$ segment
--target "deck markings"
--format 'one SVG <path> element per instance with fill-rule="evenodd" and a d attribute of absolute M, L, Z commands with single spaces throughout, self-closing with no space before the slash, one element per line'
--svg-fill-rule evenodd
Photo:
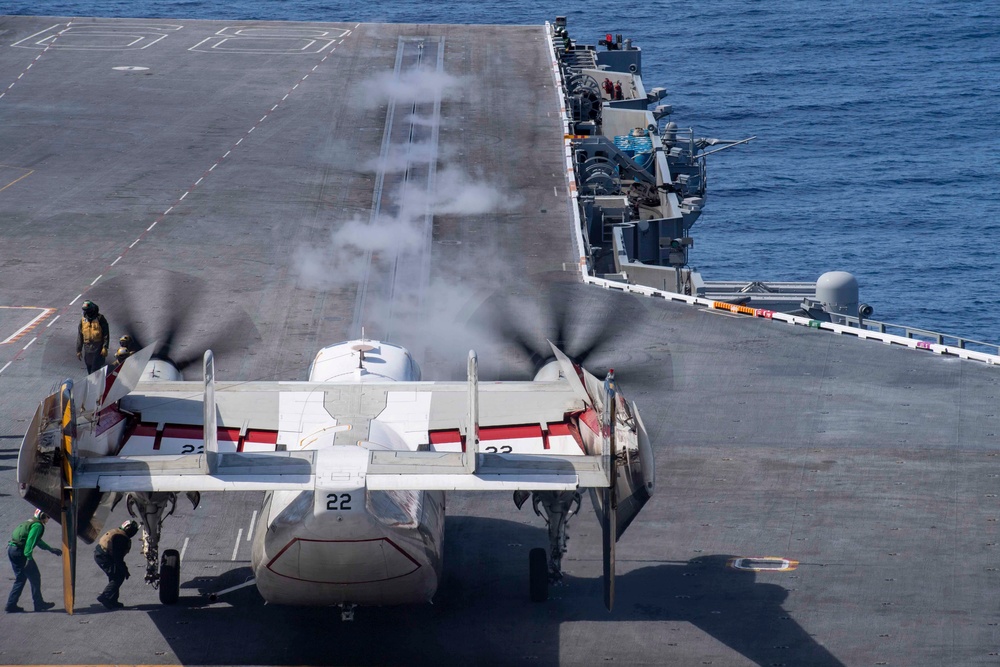
<path fill-rule="evenodd" d="M 179 557 L 179 560 L 182 564 L 190 538 L 185 537 Z"/>
<path fill-rule="evenodd" d="M 238 551 L 243 532 L 243 528 L 240 528 L 238 532 L 231 559 L 231 561 L 235 561 Z"/>
<path fill-rule="evenodd" d="M 2 374 L 12 363 L 12 361 L 8 361 L 1 369 L 0 367 L 0 374 Z"/>
<path fill-rule="evenodd" d="M 252 514 L 247 534 L 247 539 L 248 543 L 251 540 L 256 519 L 257 515 L 257 510 L 254 510 Z"/>
<path fill-rule="evenodd" d="M 242 144 L 245 139 L 263 122 L 267 119 L 269 115 L 277 109 L 281 103 L 287 100 L 293 91 L 297 89 L 309 76 L 308 71 L 288 90 L 280 100 L 271 107 L 269 112 L 265 113 L 256 124 L 248 129 L 245 134 L 241 137 L 217 160 L 170 206 L 141 233 L 138 238 L 129 245 L 108 267 L 114 266 L 125 257 L 129 250 L 133 249 L 143 238 L 148 233 L 197 187 L 201 184 L 207 175 L 212 172 L 221 162 L 229 157 L 233 149 Z M 47 43 L 45 47 L 13 82 L 9 84 L 4 92 L 0 94 L 0 99 L 10 90 L 29 68 L 51 49 L 57 38 L 71 28 L 72 22 L 67 22 L 64 28 L 59 32 Z M 320 64 L 325 62 L 337 47 L 332 47 L 310 70 L 315 73 Z M 71 306 L 76 303 L 84 294 L 80 293 L 67 305 Z M 89 284 L 92 288 L 103 276 L 103 272 Z M 55 24 L 37 34 L 52 30 L 63 24 Z M 26 345 L 13 359 L 17 360 L 27 347 Z M 27 174 L 16 180 L 20 180 L 34 172 L 29 170 Z M 343 34 L 343 38 L 349 36 L 352 31 L 348 31 Z M 14 181 L 2 187 L 7 188 L 18 181 Z"/>
<path fill-rule="evenodd" d="M 48 52 L 61 35 L 71 28 L 72 22 L 68 22 L 63 29 L 56 34 L 46 45 L 42 52 L 37 55 L 33 61 L 26 66 L 22 72 L 18 75 L 14 81 L 10 83 L 4 91 L 0 93 L 1 100 L 27 72 L 35 62 L 37 62 L 42 56 Z M 30 39 L 35 36 L 58 27 L 60 24 L 56 24 L 25 39 Z"/>
<path fill-rule="evenodd" d="M 0 345 L 16 342 L 34 329 L 46 318 L 50 315 L 57 311 L 53 308 L 22 306 L 0 306 L 0 309 L 33 310 L 40 310 L 41 312 L 24 325 L 19 328 L 5 340 L 0 341 Z M 51 322 L 46 327 L 51 326 Z"/>
<path fill-rule="evenodd" d="M 27 169 L 19 167 L 12 167 L 10 168 L 21 169 L 27 172 L 4 186 L 0 187 L 0 192 L 12 186 L 27 177 L 31 175 L 35 170 L 31 169 Z M 10 166 L 8 165 L 0 165 L 1 166 Z"/>
<path fill-rule="evenodd" d="M 55 322 L 57 320 L 61 317 L 61 315 L 57 315 L 46 325 L 46 329 L 52 326 Z"/>
<path fill-rule="evenodd" d="M 37 336 L 34 338 L 25 345 L 22 349 L 22 351 L 26 350 L 37 340 Z"/>

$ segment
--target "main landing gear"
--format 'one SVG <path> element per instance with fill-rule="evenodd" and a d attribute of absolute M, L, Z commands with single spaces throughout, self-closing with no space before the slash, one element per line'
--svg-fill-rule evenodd
<path fill-rule="evenodd" d="M 161 603 L 169 605 L 175 604 L 179 598 L 180 574 L 180 556 L 178 551 L 174 549 L 164 550 L 161 561 L 159 572 L 159 598 Z"/>
<path fill-rule="evenodd" d="M 139 522 L 142 529 L 142 550 L 146 560 L 145 582 L 159 591 L 159 600 L 165 604 L 175 604 L 179 597 L 180 573 L 180 557 L 178 551 L 173 549 L 164 551 L 161 558 L 159 552 L 159 542 L 163 521 L 173 513 L 176 505 L 176 494 L 169 492 L 130 492 L 125 495 L 126 507 L 130 515 Z M 187 496 L 195 509 L 200 502 L 200 493 L 188 491 Z M 120 494 L 112 503 L 112 510 L 122 498 Z"/>
<path fill-rule="evenodd" d="M 582 497 L 578 491 L 537 491 L 530 494 L 535 513 L 544 518 L 548 526 L 549 552 L 542 548 L 531 549 L 529 553 L 529 596 L 532 602 L 542 602 L 548 599 L 548 585 L 559 583 L 563 576 L 561 561 L 566 552 L 568 538 L 567 531 L 569 519 L 579 511 Z M 514 493 L 515 504 L 520 509 L 528 497 L 528 492 L 519 491 Z"/>
<path fill-rule="evenodd" d="M 531 602 L 545 602 L 548 598 L 549 574 L 546 552 L 544 548 L 534 548 L 529 551 L 529 594 Z"/>

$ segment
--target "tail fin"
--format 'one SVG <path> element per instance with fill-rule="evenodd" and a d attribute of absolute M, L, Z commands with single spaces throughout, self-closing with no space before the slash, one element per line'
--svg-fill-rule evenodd
<path fill-rule="evenodd" d="M 219 469 L 219 450 L 217 432 L 217 410 L 214 396 L 215 388 L 215 380 L 214 357 L 210 349 L 205 351 L 203 361 L 204 385 L 203 416 L 203 427 L 204 450 L 209 474 L 213 474 Z"/>
<path fill-rule="evenodd" d="M 60 424 L 61 446 L 61 505 L 60 520 L 62 531 L 63 587 L 65 609 L 72 616 L 74 609 L 76 569 L 77 498 L 77 493 L 73 486 L 73 477 L 76 464 L 76 419 L 72 391 L 72 382 L 68 380 L 63 383 L 60 394 L 61 420 Z"/>
<path fill-rule="evenodd" d="M 39 406 L 23 439 L 18 459 L 18 482 L 21 495 L 31 504 L 59 522 L 62 528 L 64 602 L 66 610 L 72 615 L 75 594 L 76 536 L 78 529 L 78 512 L 79 496 L 72 486 L 76 449 L 76 413 L 73 398 L 73 383 L 66 379 L 57 392 L 47 397 Z M 84 517 L 84 524 L 89 524 L 90 517 Z"/>

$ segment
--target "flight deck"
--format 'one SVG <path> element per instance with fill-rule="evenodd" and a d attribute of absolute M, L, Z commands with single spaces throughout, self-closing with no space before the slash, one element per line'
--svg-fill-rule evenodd
<path fill-rule="evenodd" d="M 98 303 L 115 339 L 130 326 L 150 342 L 167 334 L 187 379 L 198 379 L 200 354 L 211 347 L 220 381 L 303 380 L 320 347 L 363 335 L 408 347 L 428 380 L 462 379 L 470 347 L 480 355 L 481 381 L 531 378 L 522 355 L 496 332 L 498 319 L 539 342 L 559 331 L 569 352 L 602 338 L 587 365 L 594 373 L 614 367 L 622 392 L 640 408 L 657 460 L 656 494 L 617 546 L 618 579 L 614 611 L 602 607 L 600 527 L 587 503 L 571 523 L 565 580 L 543 604 L 528 601 L 528 550 L 547 541 L 544 526 L 528 507 L 518 512 L 508 494 L 449 494 L 445 537 L 445 579 L 432 606 L 359 609 L 355 621 L 343 624 L 336 609 L 266 606 L 251 586 L 213 600 L 210 595 L 246 581 L 261 493 L 205 494 L 197 511 L 180 498 L 160 546 L 181 551 L 181 600 L 166 607 L 142 580 L 142 557 L 134 545 L 120 611 L 108 612 L 95 600 L 105 581 L 82 544 L 75 615 L 62 614 L 59 558 L 38 554 L 45 598 L 58 603 L 51 613 L 6 615 L 0 633 L 0 663 L 371 664 L 987 665 L 1000 663 L 999 615 L 992 593 L 999 585 L 1000 371 L 993 365 L 580 283 L 561 104 L 545 27 L 0 17 L 0 523 L 7 531 L 31 514 L 16 485 L 17 449 L 38 403 L 60 380 L 86 376 L 74 350 L 82 300 Z M 59 543 L 54 521 L 45 539 Z"/>

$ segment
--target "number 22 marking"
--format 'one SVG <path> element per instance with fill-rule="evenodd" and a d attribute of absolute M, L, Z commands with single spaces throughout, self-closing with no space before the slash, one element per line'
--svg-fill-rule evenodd
<path fill-rule="evenodd" d="M 341 494 L 331 493 L 327 495 L 327 510 L 332 511 L 346 511 L 350 510 L 351 495 L 346 493 Z"/>

